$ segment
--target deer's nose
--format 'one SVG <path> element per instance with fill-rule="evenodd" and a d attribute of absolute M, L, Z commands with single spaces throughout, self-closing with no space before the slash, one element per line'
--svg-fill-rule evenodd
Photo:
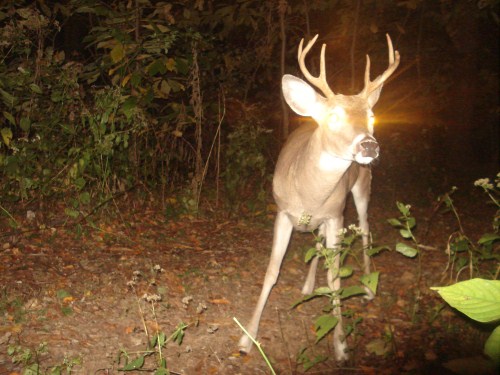
<path fill-rule="evenodd" d="M 366 136 L 359 143 L 359 153 L 360 151 L 362 157 L 366 158 L 370 158 L 374 159 L 378 157 L 380 149 L 378 144 L 376 140 L 372 137 Z"/>

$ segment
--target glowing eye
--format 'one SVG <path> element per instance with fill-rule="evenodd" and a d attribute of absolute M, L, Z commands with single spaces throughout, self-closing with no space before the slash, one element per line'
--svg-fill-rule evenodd
<path fill-rule="evenodd" d="M 328 122 L 329 127 L 333 130 L 336 129 L 341 126 L 346 122 L 346 114 L 345 110 L 341 107 L 340 106 L 336 106 L 331 110 Z"/>
<path fill-rule="evenodd" d="M 375 117 L 372 111 L 370 110 L 368 113 L 368 127 L 369 131 L 373 133 L 375 121 Z"/>
<path fill-rule="evenodd" d="M 374 126 L 375 122 L 375 117 L 372 113 L 369 117 L 369 126 L 372 127 Z"/>

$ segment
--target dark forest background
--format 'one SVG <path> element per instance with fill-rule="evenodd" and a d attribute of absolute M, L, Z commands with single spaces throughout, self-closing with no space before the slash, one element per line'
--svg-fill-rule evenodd
<path fill-rule="evenodd" d="M 0 5 L 0 192 L 2 202 L 25 202 L 55 199 L 65 201 L 67 215 L 77 218 L 86 207 L 95 207 L 116 195 L 132 190 L 161 192 L 163 204 L 173 191 L 181 194 L 184 209 L 196 210 L 202 197 L 219 201 L 232 208 L 264 201 L 274 164 L 283 140 L 298 122 L 282 105 L 279 91 L 282 73 L 299 74 L 295 55 L 300 39 L 320 34 L 320 43 L 327 43 L 327 76 L 334 91 L 353 95 L 362 89 L 365 54 L 371 54 L 373 78 L 387 66 L 386 32 L 390 34 L 403 62 L 386 86 L 376 111 L 379 127 L 403 132 L 426 132 L 425 143 L 402 141 L 400 152 L 425 154 L 424 163 L 438 175 L 445 170 L 466 168 L 464 160 L 498 166 L 499 154 L 498 51 L 499 21 L 497 0 L 393 0 L 267 1 L 249 0 L 227 1 L 108 1 L 73 0 L 61 1 L 2 1 Z M 319 47 L 314 48 L 309 63 L 313 71 L 318 67 Z"/>

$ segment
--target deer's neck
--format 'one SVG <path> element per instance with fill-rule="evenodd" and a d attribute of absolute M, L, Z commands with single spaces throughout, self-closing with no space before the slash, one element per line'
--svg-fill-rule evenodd
<path fill-rule="evenodd" d="M 351 179 L 348 172 L 353 163 L 352 161 L 339 158 L 332 153 L 324 143 L 325 137 L 321 133 L 321 129 L 316 128 L 298 148 L 290 147 L 284 147 L 275 173 L 274 188 L 275 197 L 279 207 L 283 210 L 287 210 L 294 215 L 306 214 L 315 216 L 318 212 L 322 214 L 329 209 L 337 209 L 331 206 L 332 197 L 338 196 L 343 198 L 338 201 L 340 207 L 352 185 Z M 299 142 L 291 142 L 293 146 Z"/>
<path fill-rule="evenodd" d="M 318 128 L 312 135 L 305 147 L 305 151 L 302 155 L 298 155 L 295 165 L 296 182 L 296 188 L 302 199 L 313 200 L 320 202 L 324 201 L 329 198 L 338 187 L 353 162 L 340 158 L 331 151 L 328 147 L 325 136 L 321 134 L 321 129 Z"/>

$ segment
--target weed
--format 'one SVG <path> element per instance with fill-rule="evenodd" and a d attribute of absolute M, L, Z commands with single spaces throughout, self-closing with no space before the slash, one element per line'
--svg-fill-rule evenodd
<path fill-rule="evenodd" d="M 359 278 L 360 284 L 343 287 L 338 290 L 334 290 L 329 286 L 320 287 L 314 290 L 312 294 L 306 296 L 293 304 L 294 307 L 318 297 L 326 297 L 329 301 L 327 306 L 323 310 L 324 314 L 315 319 L 314 326 L 316 336 L 315 345 L 332 331 L 338 323 L 338 318 L 332 314 L 332 313 L 338 305 L 338 301 L 347 299 L 353 296 L 367 294 L 367 288 L 375 295 L 377 290 L 379 277 L 379 272 L 372 272 Z M 328 248 L 323 245 L 324 238 L 314 235 L 316 245 L 308 250 L 305 255 L 305 261 L 308 262 L 317 256 L 325 259 L 325 268 L 332 274 L 332 280 L 339 278 L 344 279 L 349 278 L 355 273 L 351 266 L 344 263 L 347 256 L 351 254 L 359 265 L 359 262 L 353 247 L 356 241 L 362 236 L 361 229 L 351 224 L 348 229 L 343 228 L 339 234 L 339 244 L 332 248 Z M 309 369 L 315 365 L 327 359 L 321 356 L 310 359 L 306 352 L 307 348 L 303 348 L 298 355 L 298 362 L 303 364 L 305 370 Z M 345 333 L 346 337 L 352 334 L 362 319 L 353 317 L 353 313 L 349 311 L 344 311 L 341 316 L 349 318 L 351 323 L 346 326 Z M 386 248 L 385 245 L 371 249 L 367 249 L 368 254 L 373 255 Z M 334 259 L 338 256 L 340 260 L 340 265 L 337 270 Z"/>
<path fill-rule="evenodd" d="M 264 359 L 272 374 L 277 375 L 276 374 L 267 356 L 262 348 L 261 344 L 257 341 L 256 341 L 254 337 L 249 334 L 249 333 L 234 316 L 233 319 L 240 328 L 252 341 L 255 344 L 259 351 L 261 355 Z"/>
<path fill-rule="evenodd" d="M 452 285 L 443 287 L 432 287 L 431 289 L 437 291 L 444 300 L 453 307 L 473 320 L 483 323 L 490 323 L 500 320 L 500 283 L 498 279 L 500 271 L 500 256 L 494 247 L 500 240 L 499 230 L 500 224 L 500 202 L 498 198 L 500 191 L 500 173 L 498 173 L 494 181 L 484 178 L 475 181 L 474 185 L 482 188 L 497 209 L 493 216 L 492 225 L 493 232 L 483 233 L 476 244 L 465 232 L 460 217 L 450 195 L 456 191 L 456 187 L 438 199 L 453 213 L 459 226 L 459 230 L 451 234 L 448 241 L 447 252 L 449 258 L 445 272 L 450 270 L 450 282 L 453 278 L 453 270 L 457 273 L 454 278 L 456 282 L 464 269 L 469 271 L 469 280 L 458 282 Z M 487 340 L 484 347 L 484 353 L 489 357 L 488 361 L 472 358 L 478 368 L 482 366 L 492 373 L 500 367 L 500 326 L 496 326 Z M 493 277 L 493 280 L 489 280 L 473 277 L 480 272 L 482 263 L 496 261 L 496 268 L 488 275 Z M 444 366 L 453 370 L 460 366 L 460 359 L 447 362 Z"/>
<path fill-rule="evenodd" d="M 494 279 L 498 278 L 500 271 L 500 256 L 494 250 L 494 246 L 500 239 L 499 229 L 500 223 L 500 202 L 498 197 L 500 193 L 500 172 L 493 183 L 485 178 L 475 181 L 474 185 L 482 188 L 489 198 L 492 204 L 496 206 L 497 210 L 493 217 L 492 224 L 493 232 L 489 232 L 482 234 L 476 244 L 471 238 L 464 229 L 460 216 L 452 198 L 452 194 L 458 189 L 454 186 L 449 192 L 439 197 L 438 201 L 445 206 L 448 211 L 452 212 L 457 222 L 459 229 L 451 234 L 448 239 L 446 252 L 449 257 L 448 263 L 445 272 L 449 271 L 449 279 L 457 282 L 462 272 L 468 269 L 468 278 L 471 279 L 481 272 L 478 266 L 486 261 L 497 261 L 496 269 L 490 274 Z"/>
<path fill-rule="evenodd" d="M 437 291 L 443 299 L 453 307 L 473 320 L 483 323 L 491 323 L 500 320 L 500 280 L 487 280 L 477 278 L 460 282 L 450 286 L 442 287 L 432 287 L 431 289 Z M 486 367 L 491 369 L 491 373 L 493 373 L 493 368 L 500 368 L 500 326 L 497 326 L 486 341 L 484 348 L 484 352 L 489 358 Z M 476 358 L 471 360 L 477 361 Z M 452 365 L 454 361 L 450 361 Z"/>
<path fill-rule="evenodd" d="M 144 371 L 153 371 L 145 368 L 147 357 L 154 357 L 155 359 L 154 375 L 166 375 L 171 373 L 167 367 L 167 362 L 164 350 L 169 342 L 174 342 L 181 346 L 184 337 L 185 329 L 189 326 L 181 321 L 169 336 L 159 329 L 156 312 L 156 304 L 162 300 L 162 296 L 159 294 L 147 292 L 140 297 L 137 296 L 137 291 L 136 287 L 139 283 L 143 282 L 142 273 L 138 271 L 134 271 L 132 279 L 127 284 L 136 294 L 138 307 L 145 334 L 148 336 L 148 343 L 147 347 L 144 351 L 137 353 L 129 353 L 125 350 L 121 349 L 117 359 L 117 363 L 122 366 L 118 371 L 133 371 L 137 370 Z M 145 302 L 149 307 L 155 323 L 155 332 L 150 334 L 145 317 L 145 311 L 142 305 Z M 148 282 L 147 288 L 156 285 L 156 276 L 160 273 L 165 271 L 158 265 L 151 268 L 152 278 Z M 122 359 L 125 364 L 122 365 Z"/>
<path fill-rule="evenodd" d="M 22 366 L 23 371 L 22 372 L 23 375 L 61 375 L 65 374 L 68 375 L 73 372 L 73 367 L 79 365 L 83 362 L 80 357 L 70 358 L 65 357 L 62 364 L 44 367 L 43 369 L 41 364 L 42 360 L 42 356 L 48 353 L 47 343 L 43 342 L 35 349 L 19 346 L 21 345 L 8 345 L 7 354 L 11 357 L 12 363 Z"/>

